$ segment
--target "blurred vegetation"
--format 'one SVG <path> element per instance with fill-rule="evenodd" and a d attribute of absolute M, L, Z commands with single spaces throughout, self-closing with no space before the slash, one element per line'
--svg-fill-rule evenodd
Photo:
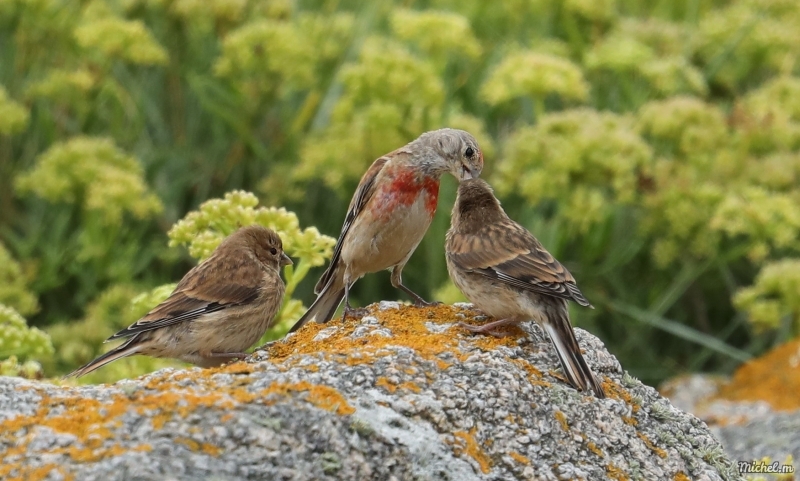
<path fill-rule="evenodd" d="M 100 0 L 89 1 L 9 0 L 0 3 L 0 241 L 0 301 L 11 309 L 15 333 L 39 328 L 50 333 L 57 354 L 29 350 L 13 355 L 41 362 L 47 376 L 60 375 L 96 354 L 103 338 L 134 320 L 170 291 L 161 285 L 176 281 L 235 226 L 259 222 L 278 227 L 302 261 L 285 272 L 296 299 L 285 306 L 277 336 L 308 302 L 330 241 L 317 233 L 337 235 L 357 180 L 371 161 L 428 130 L 449 125 L 475 133 L 486 154 L 486 173 L 511 216 L 526 225 L 573 273 L 597 310 L 574 309 L 574 322 L 600 336 L 627 369 L 651 384 L 681 371 L 729 371 L 743 360 L 799 333 L 800 317 L 800 4 L 795 0 L 690 0 L 683 2 L 628 0 L 520 0 L 497 2 L 440 0 L 355 2 L 351 0 Z M 442 249 L 456 186 L 446 177 L 433 226 L 406 269 L 406 283 L 420 293 L 450 302 L 459 296 L 447 280 Z M 357 283 L 353 298 L 360 304 L 398 297 L 384 274 Z M 144 359 L 99 371 L 94 382 L 143 372 L 164 362 Z"/>

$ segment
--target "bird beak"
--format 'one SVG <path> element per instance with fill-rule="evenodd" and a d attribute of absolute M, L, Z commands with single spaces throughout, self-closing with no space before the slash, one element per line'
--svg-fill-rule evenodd
<path fill-rule="evenodd" d="M 293 265 L 293 261 L 285 254 L 287 253 L 283 253 L 281 254 L 281 258 L 280 265 L 282 266 Z"/>
<path fill-rule="evenodd" d="M 462 165 L 461 170 L 460 181 L 464 181 L 473 179 L 478 177 L 480 173 L 480 172 L 475 173 L 474 171 L 470 169 L 467 165 Z"/>

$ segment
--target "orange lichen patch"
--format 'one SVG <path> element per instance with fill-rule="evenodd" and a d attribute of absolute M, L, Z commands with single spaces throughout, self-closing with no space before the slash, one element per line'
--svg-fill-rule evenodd
<path fill-rule="evenodd" d="M 209 443 L 204 443 L 198 442 L 189 438 L 183 437 L 179 437 L 174 440 L 186 446 L 191 450 L 195 452 L 201 452 L 205 454 L 213 456 L 217 456 L 221 453 L 222 449 L 219 447 Z"/>
<path fill-rule="evenodd" d="M 521 464 L 528 465 L 530 464 L 530 459 L 526 457 L 515 451 L 511 451 L 509 454 L 515 461 Z"/>
<path fill-rule="evenodd" d="M 394 393 L 396 391 L 397 387 L 396 385 L 391 383 L 388 379 L 388 378 L 381 376 L 376 381 L 375 386 L 378 387 L 383 387 L 387 389 L 390 393 Z"/>
<path fill-rule="evenodd" d="M 561 411 L 556 411 L 555 410 L 554 415 L 556 419 L 559 423 L 564 431 L 569 431 L 569 427 L 565 414 Z"/>
<path fill-rule="evenodd" d="M 631 426 L 637 426 L 638 424 L 638 419 L 637 421 L 634 417 L 628 416 L 624 416 L 624 414 L 621 418 L 623 422 Z"/>
<path fill-rule="evenodd" d="M 634 403 L 631 394 L 621 386 L 615 383 L 608 378 L 606 378 L 601 383 L 604 391 L 607 397 L 624 401 L 627 404 L 631 406 L 634 413 L 638 412 L 640 408 L 639 404 Z"/>
<path fill-rule="evenodd" d="M 642 440 L 649 449 L 662 458 L 666 458 L 667 454 L 665 450 L 658 447 L 654 445 L 652 441 L 647 438 L 646 436 L 639 432 L 636 432 L 637 436 Z"/>
<path fill-rule="evenodd" d="M 533 385 L 537 385 L 547 387 L 552 384 L 543 380 L 543 375 L 541 371 L 534 366 L 528 361 L 523 359 L 509 359 L 509 362 L 516 365 L 522 369 L 527 373 L 529 382 Z"/>
<path fill-rule="evenodd" d="M 605 470 L 609 478 L 618 481 L 628 481 L 629 479 L 627 475 L 618 467 L 612 464 L 605 465 Z"/>
<path fill-rule="evenodd" d="M 603 452 L 594 442 L 590 441 L 587 444 L 587 449 L 599 457 L 603 458 L 605 456 Z"/>
<path fill-rule="evenodd" d="M 777 347 L 758 358 L 749 361 L 740 366 L 734 374 L 730 383 L 722 386 L 718 394 L 719 398 L 735 401 L 765 401 L 777 410 L 794 410 L 800 408 L 800 337 Z"/>
<path fill-rule="evenodd" d="M 503 337 L 498 337 L 488 334 L 483 335 L 474 333 L 464 330 L 467 335 L 473 336 L 475 345 L 485 351 L 490 351 L 495 349 L 500 346 L 514 344 L 516 339 L 520 337 L 524 337 L 527 334 L 522 329 L 516 326 L 505 326 L 499 332 L 503 333 Z M 464 329 L 457 326 L 456 329 Z"/>
<path fill-rule="evenodd" d="M 457 431 L 452 434 L 461 441 L 463 445 L 453 450 L 459 455 L 463 452 L 472 457 L 478 463 L 481 470 L 484 474 L 488 474 L 491 468 L 492 464 L 491 458 L 482 450 L 475 437 L 478 428 L 472 428 L 469 432 L 463 431 Z"/>
<path fill-rule="evenodd" d="M 682 472 L 678 472 L 673 478 L 674 481 L 691 481 L 691 480 L 686 474 Z"/>
<path fill-rule="evenodd" d="M 307 393 L 306 400 L 312 404 L 322 409 L 341 415 L 349 415 L 356 411 L 337 390 L 328 386 L 310 384 L 307 380 L 297 383 L 273 383 L 270 387 L 263 391 L 263 396 L 267 396 L 276 394 L 285 396 L 292 392 L 302 392 Z"/>
<path fill-rule="evenodd" d="M 410 381 L 406 381 L 396 385 L 392 383 L 388 378 L 384 377 L 379 377 L 376 382 L 375 385 L 379 387 L 385 387 L 389 393 L 393 393 L 399 388 L 411 391 L 417 393 L 421 392 L 421 388 L 415 383 Z"/>
<path fill-rule="evenodd" d="M 454 324 L 462 320 L 456 314 L 463 313 L 470 315 L 470 311 L 446 305 L 439 305 L 430 307 L 401 306 L 400 308 L 378 312 L 375 306 L 370 307 L 370 314 L 375 314 L 381 324 L 391 330 L 392 337 L 376 336 L 354 339 L 349 337 L 360 321 L 349 319 L 345 321 L 335 320 L 327 324 L 308 323 L 288 338 L 270 345 L 269 356 L 272 360 L 281 361 L 297 354 L 316 354 L 321 353 L 351 365 L 361 364 L 371 362 L 376 358 L 386 354 L 388 348 L 395 346 L 411 347 L 419 355 L 425 359 L 437 362 L 442 370 L 450 366 L 437 356 L 446 352 L 453 353 L 459 358 L 464 354 L 458 349 L 459 341 L 473 335 L 466 332 L 459 333 L 457 329 L 449 329 L 441 333 L 429 332 L 425 323 Z M 490 336 L 480 336 L 473 342 L 480 342 L 487 347 L 513 343 L 512 338 L 497 339 Z M 322 340 L 313 340 L 322 330 L 333 326 L 340 327 Z"/>
<path fill-rule="evenodd" d="M 18 476 L 10 478 L 3 477 L 2 479 L 9 481 L 42 481 L 48 478 L 53 471 L 56 471 L 62 475 L 64 481 L 74 481 L 74 475 L 68 472 L 66 472 L 64 467 L 53 464 L 46 464 L 46 465 L 21 471 Z"/>

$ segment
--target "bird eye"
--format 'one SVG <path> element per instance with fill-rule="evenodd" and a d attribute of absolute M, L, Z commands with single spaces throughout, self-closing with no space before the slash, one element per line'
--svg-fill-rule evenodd
<path fill-rule="evenodd" d="M 270 252 L 272 255 L 276 255 L 278 251 L 277 250 L 277 249 L 273 247 L 273 248 L 270 249 Z"/>
<path fill-rule="evenodd" d="M 472 147 L 467 147 L 467 149 L 465 151 L 465 155 L 467 158 L 471 158 L 474 154 L 474 151 Z"/>

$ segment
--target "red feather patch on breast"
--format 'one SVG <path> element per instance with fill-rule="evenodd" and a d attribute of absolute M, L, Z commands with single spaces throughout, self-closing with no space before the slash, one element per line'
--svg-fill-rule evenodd
<path fill-rule="evenodd" d="M 432 217 L 435 212 L 438 203 L 439 183 L 439 179 L 428 176 L 419 176 L 416 172 L 406 170 L 394 173 L 391 181 L 386 190 L 380 193 L 378 200 L 384 209 L 390 211 L 397 207 L 402 206 L 408 207 L 414 203 L 421 195 L 425 196 L 425 208 Z"/>

